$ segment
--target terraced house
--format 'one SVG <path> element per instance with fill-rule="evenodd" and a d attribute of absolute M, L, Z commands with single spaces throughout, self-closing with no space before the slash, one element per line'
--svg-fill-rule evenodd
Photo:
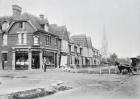
<path fill-rule="evenodd" d="M 49 27 L 49 23 L 47 19 L 43 16 L 45 15 L 40 15 L 40 17 L 36 17 L 30 14 L 26 13 L 20 13 L 22 12 L 22 8 L 17 5 L 12 5 L 13 15 L 9 17 L 4 17 L 0 18 L 0 24 L 1 22 L 0 31 L 0 67 L 1 65 L 0 69 L 11 69 L 15 70 L 24 69 L 40 69 L 42 65 L 42 61 L 44 57 L 49 59 L 50 63 L 50 68 L 55 68 L 60 65 L 59 64 L 60 48 L 61 48 L 59 36 L 54 34 L 48 31 Z"/>
<path fill-rule="evenodd" d="M 49 64 L 48 68 L 58 68 L 62 66 L 67 66 L 77 68 L 87 67 L 91 67 L 95 65 L 99 65 L 100 61 L 100 57 L 99 50 L 95 49 L 92 44 L 91 39 L 92 38 L 85 36 L 87 35 L 74 35 L 70 37 L 70 33 L 65 25 L 63 26 L 59 26 L 55 24 L 49 24 L 49 23 L 48 19 L 43 15 L 39 15 L 41 16 L 37 17 L 28 13 L 22 13 L 22 9 L 20 6 L 16 5 L 12 5 L 13 16 L 5 16 L 0 18 L 0 69 L 20 70 L 41 69 L 42 65 L 43 59 L 46 58 L 48 59 L 50 64 Z"/>
<path fill-rule="evenodd" d="M 93 49 L 92 43 L 90 37 L 88 37 L 85 35 L 75 35 L 71 36 L 71 38 L 74 44 L 75 43 L 77 45 L 81 45 L 79 46 L 80 47 L 76 46 L 73 48 L 76 49 L 78 48 L 80 54 L 79 54 L 77 58 L 77 55 L 75 56 L 73 60 L 78 60 L 79 61 L 79 65 L 81 65 L 81 67 L 90 67 L 94 65 L 93 60 L 93 52 L 92 47 Z M 77 65 L 76 61 L 75 62 Z"/>
<path fill-rule="evenodd" d="M 60 58 L 59 56 L 60 61 L 59 62 L 60 66 L 69 66 L 70 62 L 69 61 L 70 56 L 69 49 L 69 40 L 70 42 L 69 38 L 70 32 L 68 31 L 66 26 L 65 25 L 63 26 L 59 26 L 55 24 L 51 24 L 49 27 L 49 31 L 54 34 L 59 36 L 61 44 Z"/>

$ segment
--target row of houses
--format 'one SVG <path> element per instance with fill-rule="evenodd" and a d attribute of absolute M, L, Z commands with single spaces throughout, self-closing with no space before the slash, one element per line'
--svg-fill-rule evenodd
<path fill-rule="evenodd" d="M 22 9 L 20 6 L 16 5 L 12 5 L 12 9 L 13 13 L 12 16 L 4 16 L 0 18 L 0 69 L 4 69 L 17 70 L 23 69 L 27 70 L 34 69 L 42 69 L 43 59 L 46 58 L 49 60 L 50 64 L 48 68 L 59 68 L 62 66 L 70 66 L 75 68 L 99 65 L 101 56 L 98 50 L 93 47 L 91 40 L 91 38 L 86 36 L 87 35 L 76 35 L 70 36 L 70 32 L 68 31 L 66 26 L 58 26 L 55 24 L 50 24 L 48 20 L 44 15 L 39 15 L 41 16 L 37 17 L 28 13 L 22 13 Z"/>

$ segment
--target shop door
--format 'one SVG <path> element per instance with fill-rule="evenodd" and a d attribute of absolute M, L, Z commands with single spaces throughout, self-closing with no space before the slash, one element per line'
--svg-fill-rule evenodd
<path fill-rule="evenodd" d="M 4 70 L 7 64 L 7 53 L 2 53 L 2 69 Z"/>
<path fill-rule="evenodd" d="M 35 51 L 33 51 L 32 54 L 32 69 L 39 69 L 40 65 L 40 61 L 39 54 L 41 52 Z"/>

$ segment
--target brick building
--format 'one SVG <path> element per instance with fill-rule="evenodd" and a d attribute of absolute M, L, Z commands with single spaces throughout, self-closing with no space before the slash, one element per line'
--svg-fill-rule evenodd
<path fill-rule="evenodd" d="M 94 65 L 93 60 L 93 52 L 92 48 L 93 48 L 91 40 L 91 38 L 86 36 L 87 35 L 74 35 L 72 36 L 71 37 L 71 38 L 75 44 L 80 45 L 80 53 L 82 53 L 78 55 L 79 65 L 81 65 L 81 67 L 90 67 Z M 76 54 L 76 56 L 75 59 L 77 56 Z"/>
<path fill-rule="evenodd" d="M 50 68 L 55 68 L 60 65 L 59 64 L 60 49 L 61 47 L 60 40 L 58 36 L 48 31 L 49 26 L 49 22 L 48 21 L 44 16 L 45 15 L 40 15 L 40 17 L 36 17 L 30 14 L 26 13 L 21 14 L 22 8 L 17 5 L 14 5 L 12 6 L 13 10 L 13 15 L 9 17 L 6 17 L 0 18 L 1 27 L 0 40 L 0 62 L 1 66 L 0 69 L 11 69 L 15 70 L 24 69 L 40 69 L 42 65 L 42 62 L 43 58 L 47 58 L 50 62 Z"/>
<path fill-rule="evenodd" d="M 66 66 L 70 64 L 69 60 L 70 56 L 69 49 L 69 41 L 70 43 L 69 36 L 70 35 L 69 30 L 68 32 L 66 26 L 59 26 L 55 24 L 51 24 L 49 28 L 49 31 L 54 34 L 59 36 L 59 37 L 61 41 L 61 45 L 60 58 L 59 57 L 60 61 L 60 66 Z"/>

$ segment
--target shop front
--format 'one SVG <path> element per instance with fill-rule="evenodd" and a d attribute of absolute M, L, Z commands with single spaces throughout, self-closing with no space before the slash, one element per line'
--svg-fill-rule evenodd
<path fill-rule="evenodd" d="M 12 69 L 15 70 L 24 70 L 37 69 L 41 69 L 42 67 L 44 57 L 45 58 L 49 60 L 49 66 L 48 64 L 47 68 L 56 68 L 58 64 L 58 55 L 57 51 L 44 50 L 40 48 L 37 49 L 33 48 L 14 48 L 12 52 Z"/>
<path fill-rule="evenodd" d="M 29 66 L 29 60 L 28 55 L 28 51 L 16 51 L 15 54 L 15 61 L 16 65 L 15 63 L 15 69 L 18 70 L 27 70 Z"/>
<path fill-rule="evenodd" d="M 45 58 L 49 61 L 49 65 L 48 63 L 47 68 L 56 68 L 57 67 L 56 64 L 57 60 L 56 53 L 55 52 L 51 52 L 46 50 L 47 51 L 43 51 L 43 60 Z"/>
<path fill-rule="evenodd" d="M 41 62 L 40 57 L 40 52 L 38 51 L 32 51 L 32 69 L 39 69 L 40 67 L 40 60 Z"/>
<path fill-rule="evenodd" d="M 35 50 L 37 49 L 22 48 L 15 48 L 13 52 L 13 56 L 12 63 L 13 69 L 18 70 L 26 70 L 35 69 L 39 69 L 40 67 L 40 59 L 41 61 L 40 54 L 41 53 L 40 49 L 38 50 L 39 49 Z"/>

